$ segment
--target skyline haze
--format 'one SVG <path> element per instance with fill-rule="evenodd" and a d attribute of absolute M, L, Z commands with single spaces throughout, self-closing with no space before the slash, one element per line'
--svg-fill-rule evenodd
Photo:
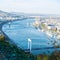
<path fill-rule="evenodd" d="M 58 0 L 0 0 L 0 10 L 6 11 L 9 12 L 20 12 L 29 13 L 33 13 L 46 14 L 60 14 L 60 10 L 59 5 L 60 7 L 60 1 Z"/>

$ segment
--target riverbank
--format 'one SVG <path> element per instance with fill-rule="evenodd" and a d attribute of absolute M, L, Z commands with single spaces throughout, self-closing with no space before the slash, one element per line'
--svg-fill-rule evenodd
<path fill-rule="evenodd" d="M 4 59 L 9 60 L 27 60 L 31 59 L 36 60 L 36 57 L 31 54 L 27 53 L 25 53 L 22 49 L 18 49 L 16 45 L 12 44 L 11 44 L 7 41 L 3 40 L 5 41 L 0 41 L 0 60 L 6 60 Z"/>

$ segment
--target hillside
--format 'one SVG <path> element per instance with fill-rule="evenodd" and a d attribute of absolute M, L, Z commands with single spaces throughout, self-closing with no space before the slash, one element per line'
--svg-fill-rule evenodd
<path fill-rule="evenodd" d="M 23 15 L 14 14 L 14 13 L 5 12 L 0 10 L 0 20 L 6 20 L 17 19 L 24 17 Z"/>

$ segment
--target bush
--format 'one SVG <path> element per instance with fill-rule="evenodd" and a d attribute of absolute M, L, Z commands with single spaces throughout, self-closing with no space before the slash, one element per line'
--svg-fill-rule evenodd
<path fill-rule="evenodd" d="M 0 35 L 0 41 L 5 39 L 4 35 Z"/>

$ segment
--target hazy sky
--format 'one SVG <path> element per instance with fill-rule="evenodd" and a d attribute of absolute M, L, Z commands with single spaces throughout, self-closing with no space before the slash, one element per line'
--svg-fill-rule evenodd
<path fill-rule="evenodd" d="M 60 14 L 60 0 L 0 0 L 0 10 L 12 12 L 19 12 L 32 13 L 36 13 L 49 14 Z"/>

